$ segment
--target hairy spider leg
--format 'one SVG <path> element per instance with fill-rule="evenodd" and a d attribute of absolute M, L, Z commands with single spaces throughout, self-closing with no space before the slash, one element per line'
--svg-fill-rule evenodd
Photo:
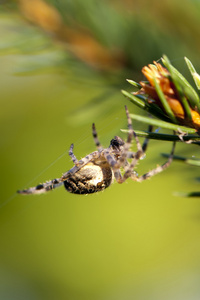
<path fill-rule="evenodd" d="M 125 172 L 123 176 L 123 181 L 124 181 L 128 178 L 135 175 L 137 173 L 133 172 L 133 170 L 136 165 L 138 160 L 142 157 L 143 157 L 146 151 L 148 146 L 149 140 L 148 138 L 145 139 L 142 146 L 141 145 L 137 136 L 135 132 L 132 127 L 132 120 L 131 120 L 129 112 L 126 106 L 125 107 L 128 123 L 128 129 L 131 130 L 132 130 L 133 134 L 134 137 L 136 142 L 138 152 L 137 150 L 137 152 L 133 154 L 131 158 L 133 158 L 132 162 L 126 167 Z M 151 126 L 150 124 L 147 131 L 152 132 L 153 128 L 152 124 Z M 126 155 L 127 158 L 130 158 L 130 155 Z"/>
<path fill-rule="evenodd" d="M 44 193 L 51 190 L 61 186 L 63 183 L 60 178 L 58 178 L 50 181 L 48 181 L 45 183 L 39 184 L 35 187 L 33 187 L 26 189 L 22 190 L 18 190 L 17 193 L 22 194 L 39 194 Z"/>
<path fill-rule="evenodd" d="M 142 145 L 142 149 L 144 154 L 146 153 L 148 145 L 149 145 L 149 138 L 145 138 L 145 139 Z M 135 157 L 136 152 L 129 151 L 127 154 L 127 158 L 131 158 L 130 159 Z M 152 132 L 153 128 L 152 124 L 151 126 L 150 124 L 148 127 L 148 132 Z"/>
<path fill-rule="evenodd" d="M 126 113 L 127 117 L 128 125 L 129 132 L 127 140 L 127 143 L 131 144 L 132 138 L 134 136 L 136 143 L 138 151 L 139 151 L 143 152 L 142 147 L 137 136 L 132 127 L 132 120 L 131 120 L 129 112 L 127 106 L 125 106 Z"/>
<path fill-rule="evenodd" d="M 98 138 L 98 136 L 95 125 L 93 122 L 92 127 L 92 133 L 95 144 L 98 150 L 101 151 L 102 150 L 102 146 Z"/>
<path fill-rule="evenodd" d="M 137 149 L 138 150 L 134 155 L 132 160 L 130 164 L 129 162 L 125 169 L 125 172 L 122 178 L 122 182 L 123 182 L 130 177 L 132 176 L 130 175 L 135 175 L 135 172 L 133 170 L 137 163 L 140 158 L 144 156 L 144 153 L 142 147 L 136 134 L 134 130 L 132 128 L 133 134 L 133 135 L 136 141 Z M 127 159 L 127 154 L 126 157 Z"/>
<path fill-rule="evenodd" d="M 102 152 L 102 154 L 105 158 L 110 166 L 113 172 L 115 178 L 118 183 L 123 183 L 123 181 L 121 173 L 119 169 L 120 167 L 120 165 L 118 161 L 116 161 L 115 157 L 111 154 L 110 153 L 109 149 L 104 149 Z M 123 162 L 126 163 L 126 160 Z"/>
<path fill-rule="evenodd" d="M 74 164 L 77 164 L 78 163 L 78 159 L 76 157 L 73 152 L 74 144 L 72 143 L 71 145 L 68 154 L 69 152 L 69 155 L 71 158 Z"/>
<path fill-rule="evenodd" d="M 133 160 L 131 164 L 134 162 L 134 166 L 139 158 L 141 158 L 144 154 L 142 147 L 136 134 L 132 127 L 132 122 L 127 106 L 125 106 L 126 116 L 127 114 L 128 127 L 128 131 L 129 129 L 127 140 L 124 146 L 124 150 L 120 158 L 119 159 L 119 167 L 125 165 L 125 161 L 127 161 L 127 158 L 130 158 L 130 154 L 129 150 L 131 146 L 131 143 L 134 135 L 134 138 L 136 142 L 137 149 L 138 151 L 132 156 L 133 158 Z M 128 173 L 127 175 L 125 171 L 125 178 L 128 178 Z M 129 162 L 128 165 L 130 165 Z M 129 168 L 128 166 L 127 168 Z"/>
<path fill-rule="evenodd" d="M 129 177 L 130 177 L 133 172 L 133 170 L 129 168 L 129 164 L 125 158 L 124 162 L 124 165 L 127 165 L 128 163 L 128 172 L 127 170 L 123 176 L 122 175 L 120 171 L 120 167 L 123 166 L 117 161 L 115 159 L 110 153 L 109 150 L 103 150 L 103 153 L 105 158 L 108 162 L 109 166 L 110 165 L 113 172 L 113 174 L 116 180 L 119 184 L 121 184 Z M 137 160 L 135 158 L 134 161 L 136 165 Z"/>
<path fill-rule="evenodd" d="M 144 153 L 148 150 L 147 149 L 149 142 L 149 138 L 145 138 L 144 143 L 143 141 L 142 149 Z M 153 131 L 153 127 L 154 126 L 150 125 L 148 127 L 148 132 L 152 133 L 151 132 Z"/>
<path fill-rule="evenodd" d="M 154 169 L 141 176 L 135 176 L 131 177 L 134 181 L 141 182 L 161 172 L 170 166 L 171 162 L 172 162 L 175 149 L 176 142 L 173 142 L 172 150 L 171 151 L 170 155 L 168 159 L 163 165 L 159 166 L 158 166 Z"/>

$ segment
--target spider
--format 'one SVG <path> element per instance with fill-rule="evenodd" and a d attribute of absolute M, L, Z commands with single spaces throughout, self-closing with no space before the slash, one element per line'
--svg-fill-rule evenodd
<path fill-rule="evenodd" d="M 149 178 L 161 172 L 169 166 L 172 161 L 175 146 L 174 142 L 171 153 L 167 161 L 162 166 L 158 166 L 154 169 L 139 177 L 134 169 L 139 159 L 141 159 L 144 155 L 147 147 L 148 139 L 146 139 L 142 147 L 136 134 L 132 128 L 132 122 L 127 107 L 125 106 L 126 113 L 128 124 L 128 134 L 126 142 L 122 140 L 119 136 L 115 136 L 111 141 L 109 147 L 104 149 L 99 142 L 94 122 L 92 125 L 92 134 L 98 151 L 95 151 L 78 161 L 73 152 L 74 145 L 72 143 L 69 150 L 69 155 L 74 163 L 73 167 L 59 178 L 49 181 L 27 189 L 18 191 L 21 194 L 40 194 L 54 189 L 64 184 L 67 191 L 76 194 L 89 194 L 101 191 L 110 186 L 115 178 L 117 182 L 121 184 L 129 177 L 134 181 L 140 182 Z M 137 152 L 130 152 L 130 148 L 133 137 L 136 140 Z M 120 169 L 124 170 L 122 175 Z"/>

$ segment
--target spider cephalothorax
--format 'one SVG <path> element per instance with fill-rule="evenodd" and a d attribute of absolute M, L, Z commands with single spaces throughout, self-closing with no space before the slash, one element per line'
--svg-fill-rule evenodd
<path fill-rule="evenodd" d="M 115 138 L 111 140 L 110 145 L 111 148 L 112 146 L 113 150 L 121 150 L 122 147 L 125 143 L 122 138 L 118 137 L 120 136 L 115 136 Z"/>
<path fill-rule="evenodd" d="M 97 147 L 97 151 L 95 151 L 78 161 L 73 152 L 73 143 L 70 147 L 69 154 L 74 164 L 74 167 L 60 177 L 28 189 L 17 191 L 21 194 L 40 194 L 46 192 L 64 184 L 64 186 L 69 192 L 77 194 L 89 194 L 101 191 L 110 186 L 114 178 L 115 178 L 118 183 L 123 183 L 127 178 L 131 177 L 132 180 L 140 182 L 160 172 L 169 166 L 172 160 L 175 144 L 173 146 L 171 153 L 167 162 L 161 166 L 159 166 L 153 170 L 139 177 L 134 171 L 134 168 L 140 158 L 144 156 L 144 149 L 146 149 L 147 139 L 142 147 L 132 127 L 132 124 L 127 107 L 125 106 L 128 124 L 128 133 L 127 142 L 123 141 L 120 137 L 116 136 L 112 139 L 108 148 L 103 148 L 98 139 L 96 129 L 94 124 L 92 125 L 94 141 Z M 137 150 L 136 152 L 131 152 L 130 148 L 133 136 L 136 142 Z M 123 176 L 120 170 L 123 169 Z"/>

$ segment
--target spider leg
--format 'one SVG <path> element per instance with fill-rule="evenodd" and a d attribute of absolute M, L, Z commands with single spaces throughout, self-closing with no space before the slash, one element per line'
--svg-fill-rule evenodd
<path fill-rule="evenodd" d="M 61 180 L 61 178 L 57 178 L 59 179 L 54 179 L 45 183 L 40 184 L 35 187 L 32 187 L 27 189 L 16 191 L 20 194 L 41 194 L 47 192 L 56 188 L 62 185 L 64 183 Z"/>
<path fill-rule="evenodd" d="M 95 125 L 93 122 L 92 127 L 92 133 L 94 141 L 96 146 L 99 151 L 103 149 L 102 148 L 100 141 L 99 141 Z"/>
<path fill-rule="evenodd" d="M 137 152 L 128 151 L 126 157 L 127 159 L 131 159 L 135 157 L 136 153 Z"/>
<path fill-rule="evenodd" d="M 161 172 L 167 168 L 171 163 L 172 162 L 175 148 L 176 142 L 174 142 L 172 148 L 170 155 L 168 159 L 163 165 L 159 166 L 158 166 L 154 169 L 139 177 L 133 175 L 133 176 L 130 177 L 135 181 L 140 182 L 142 182 L 144 180 L 148 179 L 153 176 Z"/>
<path fill-rule="evenodd" d="M 143 149 L 135 132 L 132 127 L 132 123 L 129 112 L 127 106 L 125 106 L 126 113 L 127 117 L 129 133 L 128 134 L 127 140 L 124 146 L 124 150 L 121 156 L 118 161 L 120 166 L 120 167 L 125 165 L 125 162 L 127 158 L 130 158 L 131 154 L 130 156 L 129 148 L 130 148 L 133 136 L 136 142 L 138 152 L 132 154 L 133 160 L 129 165 L 129 169 L 134 167 L 136 164 L 138 159 L 140 159 L 144 154 Z M 126 173 L 125 178 L 128 176 L 129 171 L 127 168 L 127 175 Z"/>
<path fill-rule="evenodd" d="M 112 169 L 114 177 L 115 177 L 116 181 L 120 184 L 121 184 L 134 173 L 133 172 L 132 168 L 130 168 L 130 165 L 126 159 L 125 164 L 126 165 L 128 165 L 126 169 L 128 169 L 127 170 L 122 177 L 122 175 L 120 169 L 120 167 L 117 161 L 109 154 L 108 157 L 105 153 L 105 157 Z"/>
<path fill-rule="evenodd" d="M 135 152 L 137 153 L 133 152 L 128 152 L 127 154 L 127 158 L 135 158 L 135 156 L 139 154 L 140 155 L 141 153 L 141 156 L 137 158 L 139 159 L 143 156 L 145 156 L 145 152 L 146 153 L 149 142 L 149 138 L 145 138 L 145 139 L 142 145 L 142 152 L 140 152 L 141 150 L 139 147 L 139 153 Z M 149 125 L 148 130 L 148 132 L 152 132 L 153 128 L 153 126 L 151 125 Z M 132 168 L 134 167 L 137 162 L 138 161 L 132 163 L 132 166 L 133 164 Z"/>
<path fill-rule="evenodd" d="M 144 156 L 145 152 L 147 149 L 149 139 L 145 139 L 145 140 L 142 146 L 141 145 L 137 136 L 135 132 L 132 127 L 132 122 L 130 117 L 129 112 L 126 106 L 125 107 L 125 108 L 127 116 L 129 132 L 132 131 L 132 133 L 136 142 L 138 152 L 134 153 L 132 151 L 132 155 L 130 155 L 130 151 L 129 153 L 126 147 L 124 147 L 124 152 L 122 156 L 119 160 L 122 166 L 123 164 L 123 158 L 132 158 L 132 159 L 131 163 L 126 166 L 124 175 L 123 176 L 123 181 L 130 177 L 137 176 L 134 174 L 136 174 L 133 170 L 139 159 Z M 149 131 L 151 132 L 153 127 L 151 126 L 149 126 Z M 125 144 L 129 143 L 129 139 L 130 137 L 128 135 L 127 143 Z"/>
<path fill-rule="evenodd" d="M 120 171 L 120 165 L 118 161 L 116 161 L 116 160 L 112 154 L 109 153 L 111 152 L 107 149 L 104 149 L 102 152 L 102 154 L 107 161 L 111 168 L 113 172 L 113 174 L 115 178 L 118 183 L 122 183 L 124 182 L 123 180 L 122 175 Z M 126 159 L 125 165 L 127 163 L 128 163 Z"/>
<path fill-rule="evenodd" d="M 127 106 L 125 106 L 126 114 L 127 115 L 128 127 L 129 131 L 127 141 L 126 143 L 128 144 L 132 144 L 131 143 L 133 136 L 134 136 L 136 143 L 138 151 L 142 151 L 143 153 L 142 147 L 137 136 L 132 127 L 132 120 L 131 120 L 129 112 Z M 130 149 L 130 146 L 129 147 Z"/>
<path fill-rule="evenodd" d="M 71 158 L 74 164 L 78 163 L 78 159 L 76 157 L 73 152 L 74 144 L 71 144 L 69 151 L 69 155 Z"/>
<path fill-rule="evenodd" d="M 143 152 L 145 153 L 147 149 L 149 141 L 149 138 L 146 138 L 143 143 L 142 148 Z M 153 128 L 152 124 L 151 126 L 150 124 L 148 127 L 148 132 L 152 132 Z"/>

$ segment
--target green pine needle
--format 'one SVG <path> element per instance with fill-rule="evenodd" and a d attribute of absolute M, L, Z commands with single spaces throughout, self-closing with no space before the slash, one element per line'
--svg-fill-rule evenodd
<path fill-rule="evenodd" d="M 173 160 L 176 160 L 184 162 L 190 165 L 200 167 L 200 159 L 190 158 L 188 158 L 180 156 L 174 155 L 173 158 Z M 161 155 L 168 158 L 169 156 L 169 154 L 162 153 L 164 154 Z"/>
<path fill-rule="evenodd" d="M 147 124 L 172 130 L 189 133 L 192 134 L 196 133 L 196 129 L 191 128 L 167 122 L 160 120 L 155 119 L 148 117 L 143 116 L 134 114 L 130 114 L 130 116 L 131 118 L 140 122 L 147 123 Z"/>
<path fill-rule="evenodd" d="M 176 118 L 173 113 L 165 97 L 165 96 L 156 80 L 155 76 L 154 78 L 154 82 L 156 91 L 161 102 L 165 110 L 165 111 L 173 123 L 177 124 L 179 122 L 176 119 Z"/>
<path fill-rule="evenodd" d="M 192 139 L 193 143 L 195 143 L 199 144 L 200 140 L 200 137 L 195 135 L 187 135 L 182 137 L 182 140 L 181 140 L 179 136 L 174 134 L 165 134 L 153 132 L 146 132 L 142 131 L 134 130 L 137 136 L 140 137 L 151 139 L 166 141 L 175 141 L 179 142 L 186 141 L 191 141 Z M 121 129 L 122 132 L 128 133 L 130 131 L 126 129 Z"/>
<path fill-rule="evenodd" d="M 126 81 L 138 89 L 140 89 L 142 86 L 138 83 L 132 80 L 128 79 L 126 79 Z"/>
<path fill-rule="evenodd" d="M 200 76 L 196 71 L 190 60 L 186 57 L 184 58 L 188 67 L 193 78 L 195 83 L 198 90 L 200 90 Z"/>

